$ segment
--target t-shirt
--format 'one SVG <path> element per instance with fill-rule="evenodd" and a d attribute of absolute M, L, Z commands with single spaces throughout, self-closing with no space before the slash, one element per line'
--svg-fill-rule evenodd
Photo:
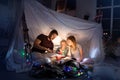
<path fill-rule="evenodd" d="M 45 34 L 41 34 L 36 38 L 39 39 L 41 42 L 39 45 L 50 49 L 53 50 L 53 42 L 50 40 L 48 40 L 48 36 L 44 35 Z M 40 49 L 36 48 L 33 46 L 32 51 L 40 52 L 41 53 L 45 53 L 45 50 Z"/>
<path fill-rule="evenodd" d="M 82 48 L 81 47 L 78 43 L 77 46 L 76 50 L 72 51 L 74 50 L 70 50 L 71 59 L 72 58 L 74 58 L 78 61 L 82 60 L 80 58 L 80 51 L 78 51 Z"/>

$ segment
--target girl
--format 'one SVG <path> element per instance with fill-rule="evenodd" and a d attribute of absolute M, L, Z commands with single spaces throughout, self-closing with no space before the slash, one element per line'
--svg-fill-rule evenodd
<path fill-rule="evenodd" d="M 60 60 L 63 56 L 64 57 L 67 55 L 68 51 L 67 44 L 66 40 L 62 40 L 60 43 L 60 47 L 56 50 L 56 53 L 61 55 L 61 57 L 59 55 Z"/>
<path fill-rule="evenodd" d="M 74 58 L 78 61 L 76 62 L 81 62 L 83 58 L 83 52 L 81 46 L 79 44 L 78 45 L 74 36 L 69 36 L 67 39 L 67 43 L 69 47 L 68 53 L 67 56 L 71 58 Z"/>

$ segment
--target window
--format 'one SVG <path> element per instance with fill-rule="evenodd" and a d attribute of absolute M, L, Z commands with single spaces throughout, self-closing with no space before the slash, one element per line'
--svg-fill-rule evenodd
<path fill-rule="evenodd" d="M 114 0 L 114 5 L 120 5 L 120 0 Z"/>
<path fill-rule="evenodd" d="M 104 8 L 106 9 L 102 9 L 103 15 L 103 20 L 105 18 L 109 18 L 110 20 L 111 16 L 111 8 Z"/>
<path fill-rule="evenodd" d="M 113 10 L 113 18 L 120 18 L 120 7 L 115 7 Z"/>
<path fill-rule="evenodd" d="M 120 0 L 97 0 L 97 9 L 95 10 L 101 10 L 102 12 L 102 22 L 101 20 L 102 23 L 103 31 L 111 32 L 109 33 L 115 36 L 116 34 L 119 35 L 120 35 Z"/>
<path fill-rule="evenodd" d="M 120 18 L 118 19 L 113 19 L 113 30 L 118 31 L 120 31 Z"/>
<path fill-rule="evenodd" d="M 110 19 L 105 19 L 103 20 L 102 21 L 102 26 L 105 31 L 109 31 L 110 27 Z"/>
<path fill-rule="evenodd" d="M 113 10 L 113 30 L 118 31 L 120 30 L 120 7 L 115 7 Z"/>
<path fill-rule="evenodd" d="M 97 7 L 102 7 L 100 6 L 104 7 L 107 6 L 111 6 L 111 4 L 112 0 L 97 0 Z"/>

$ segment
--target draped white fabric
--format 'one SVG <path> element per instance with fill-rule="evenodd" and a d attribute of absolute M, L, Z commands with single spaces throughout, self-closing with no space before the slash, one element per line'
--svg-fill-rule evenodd
<path fill-rule="evenodd" d="M 49 33 L 52 29 L 56 29 L 58 31 L 59 35 L 59 37 L 58 37 L 53 41 L 55 46 L 59 45 L 59 43 L 61 39 L 65 39 L 70 35 L 74 35 L 76 38 L 78 43 L 82 46 L 84 54 L 84 57 L 88 57 L 92 58 L 96 61 L 100 61 L 103 60 L 104 55 L 102 47 L 102 30 L 101 25 L 100 25 L 96 23 L 90 22 L 77 18 L 73 17 L 60 13 L 58 13 L 47 8 L 42 5 L 38 2 L 34 0 L 24 0 L 24 9 L 25 15 L 27 26 L 29 30 L 29 33 L 31 44 L 33 44 L 33 42 L 38 35 L 42 33 L 48 35 Z M 14 44 L 10 47 L 13 47 L 12 52 L 7 54 L 7 59 L 12 58 L 8 56 L 10 55 L 8 54 L 16 54 L 13 52 L 15 49 L 17 50 L 21 48 L 21 46 L 16 46 L 20 48 L 16 49 L 16 48 L 12 46 L 24 44 L 23 43 L 22 41 L 19 42 Z M 18 39 L 23 38 L 23 33 L 19 34 Z M 17 30 L 15 34 L 18 34 L 18 32 Z M 14 64 L 10 65 L 13 66 L 14 66 Z M 21 30 L 20 28 L 19 30 Z M 7 64 L 9 64 L 8 62 Z"/>
<path fill-rule="evenodd" d="M 37 36 L 42 33 L 46 34 L 47 36 L 52 29 L 56 29 L 58 31 L 60 39 L 66 39 L 66 37 L 70 35 L 74 35 L 79 43 L 83 46 L 85 57 L 97 58 L 100 57 L 100 59 L 103 55 L 102 46 L 102 30 L 101 25 L 91 22 L 85 21 L 81 19 L 69 16 L 64 14 L 58 13 L 47 8 L 42 5 L 36 1 L 30 0 L 28 1 L 26 0 L 25 5 L 25 13 L 28 29 L 29 27 L 29 33 L 31 41 L 34 41 L 36 37 Z M 59 40 L 57 38 L 57 44 L 55 39 L 54 41 L 53 41 L 55 45 L 57 45 L 59 44 Z"/>

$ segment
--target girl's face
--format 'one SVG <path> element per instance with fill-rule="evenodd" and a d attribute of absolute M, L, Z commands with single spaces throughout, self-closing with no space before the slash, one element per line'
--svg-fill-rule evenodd
<path fill-rule="evenodd" d="M 65 42 L 61 42 L 61 44 L 59 44 L 63 47 L 66 47 L 67 45 L 67 43 Z"/>
<path fill-rule="evenodd" d="M 68 46 L 72 46 L 73 44 L 73 42 L 71 40 L 67 39 L 67 42 Z"/>

